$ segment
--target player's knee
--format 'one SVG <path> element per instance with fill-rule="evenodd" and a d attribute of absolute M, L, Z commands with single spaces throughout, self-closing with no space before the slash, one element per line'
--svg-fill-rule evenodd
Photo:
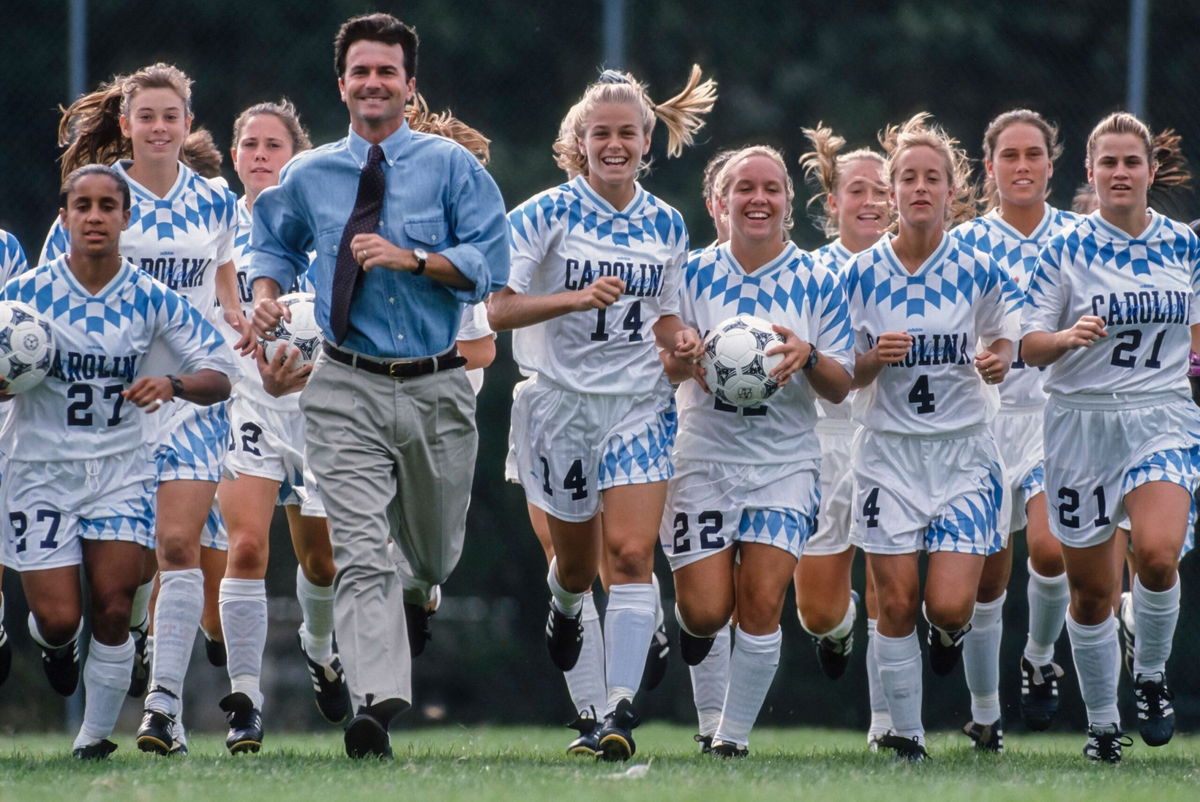
<path fill-rule="evenodd" d="M 612 584 L 619 584 L 643 582 L 653 569 L 653 543 L 648 549 L 639 544 L 625 544 L 618 548 L 610 551 L 608 556 L 609 580 Z"/>
<path fill-rule="evenodd" d="M 732 611 L 732 605 L 725 606 L 710 605 L 686 609 L 680 607 L 679 612 L 684 626 L 688 632 L 699 637 L 710 637 L 715 635 L 720 629 L 728 624 Z"/>
<path fill-rule="evenodd" d="M 318 586 L 325 587 L 332 585 L 335 577 L 336 571 L 331 552 L 323 552 L 321 553 L 310 553 L 303 556 L 300 565 L 305 578 L 311 583 Z"/>
<path fill-rule="evenodd" d="M 188 537 L 186 533 L 170 530 L 162 530 L 157 535 L 158 539 L 157 554 L 160 571 L 167 570 L 179 570 L 199 567 L 200 555 L 199 537 Z"/>
<path fill-rule="evenodd" d="M 1035 572 L 1039 575 L 1045 577 L 1061 576 L 1065 570 L 1065 566 L 1060 548 L 1035 547 L 1031 541 L 1029 554 L 1030 562 Z"/>
<path fill-rule="evenodd" d="M 1113 602 L 1111 590 L 1107 592 L 1098 591 L 1094 589 L 1079 589 L 1073 588 L 1071 594 L 1070 615 L 1075 622 L 1082 625 L 1091 626 L 1104 622 L 1113 614 Z"/>
<path fill-rule="evenodd" d="M 1161 549 L 1157 549 L 1148 553 L 1138 554 L 1137 573 L 1138 580 L 1146 590 L 1160 592 L 1175 586 L 1178 566 L 1178 556 L 1177 552 Z"/>
<path fill-rule="evenodd" d="M 34 605 L 32 611 L 38 631 L 43 641 L 54 646 L 64 644 L 77 634 L 81 619 L 81 610 L 68 603 L 52 603 Z M 128 614 L 125 621 L 128 628 Z"/>
<path fill-rule="evenodd" d="M 93 591 L 91 603 L 91 624 L 94 636 L 99 642 L 110 645 L 123 643 L 128 634 L 132 601 L 125 593 L 109 592 L 99 594 Z"/>
<path fill-rule="evenodd" d="M 239 537 L 231 534 L 230 545 L 228 555 L 228 574 L 241 577 L 265 576 L 269 554 L 267 542 L 263 538 L 245 537 Z"/>
<path fill-rule="evenodd" d="M 916 619 L 918 603 L 915 596 L 911 597 L 907 594 L 896 594 L 884 592 L 877 592 L 877 598 L 878 618 L 897 624 L 912 624 Z"/>
<path fill-rule="evenodd" d="M 962 629 L 970 622 L 973 613 L 974 599 L 940 599 L 938 600 L 927 600 L 926 607 L 926 615 L 930 623 L 942 630 L 952 632 Z"/>

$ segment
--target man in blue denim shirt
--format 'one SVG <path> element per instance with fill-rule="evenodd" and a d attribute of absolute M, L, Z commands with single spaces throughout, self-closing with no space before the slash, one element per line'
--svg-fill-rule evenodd
<path fill-rule="evenodd" d="M 476 303 L 507 283 L 509 260 L 505 209 L 495 182 L 467 150 L 443 138 L 413 132 L 404 120 L 405 105 L 415 93 L 416 31 L 386 13 L 348 19 L 335 37 L 335 63 L 341 95 L 351 114 L 348 137 L 300 155 L 283 169 L 279 186 L 264 191 L 255 203 L 250 276 L 256 303 L 253 325 L 261 335 L 272 331 L 286 311 L 275 299 L 306 268 L 316 292 L 316 317 L 327 339 L 300 400 L 306 422 L 307 456 L 327 510 L 336 565 L 335 630 L 356 714 L 346 729 L 346 752 L 352 757 L 391 756 L 387 723 L 411 701 L 411 654 L 401 600 L 423 607 L 433 586 L 445 580 L 460 557 L 477 445 L 473 393 L 454 346 L 463 303 Z M 374 231 L 363 231 L 360 209 L 382 164 L 382 206 Z M 406 589 L 387 548 L 392 537 L 413 572 Z M 348 317 L 337 309 L 353 274 Z M 345 271 L 335 289 L 340 250 Z M 307 252 L 317 253 L 309 268 Z"/>

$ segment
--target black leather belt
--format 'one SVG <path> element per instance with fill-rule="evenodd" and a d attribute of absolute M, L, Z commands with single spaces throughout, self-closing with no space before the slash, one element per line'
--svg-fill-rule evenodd
<path fill-rule="evenodd" d="M 456 349 L 435 357 L 410 360 L 396 360 L 392 361 L 378 360 L 339 348 L 325 340 L 323 344 L 324 352 L 333 360 L 358 369 L 396 379 L 408 379 L 464 366 L 468 360 L 458 354 Z"/>

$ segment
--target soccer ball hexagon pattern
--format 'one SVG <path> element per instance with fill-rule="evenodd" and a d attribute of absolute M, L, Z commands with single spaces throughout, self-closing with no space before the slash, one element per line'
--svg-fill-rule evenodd
<path fill-rule="evenodd" d="M 278 360 L 280 356 L 280 348 L 296 349 L 301 354 L 295 367 L 299 368 L 312 363 L 323 340 L 323 334 L 315 319 L 315 306 L 313 293 L 296 292 L 281 296 L 278 301 L 289 308 L 291 313 L 291 321 L 281 320 L 273 333 L 275 340 L 262 340 L 265 351 L 265 358 L 269 361 Z"/>
<path fill-rule="evenodd" d="M 54 343 L 52 331 L 49 325 L 32 307 L 18 301 L 0 301 L 0 390 L 10 394 L 17 394 L 27 391 L 41 382 L 50 368 L 54 352 Z"/>
<path fill-rule="evenodd" d="M 783 359 L 782 355 L 767 355 L 767 351 L 783 343 L 782 337 L 773 331 L 769 322 L 747 314 L 741 314 L 721 322 L 706 336 L 704 355 L 702 361 L 709 387 L 720 400 L 738 407 L 756 406 L 772 395 L 779 388 L 777 383 L 769 374 Z"/>

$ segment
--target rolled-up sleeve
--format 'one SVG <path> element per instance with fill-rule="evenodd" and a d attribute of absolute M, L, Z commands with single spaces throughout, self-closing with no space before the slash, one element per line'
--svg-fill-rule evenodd
<path fill-rule="evenodd" d="M 474 286 L 468 289 L 446 288 L 462 303 L 478 303 L 507 284 L 510 261 L 507 220 L 502 195 L 490 174 L 463 151 L 461 155 L 469 160 L 453 187 L 450 197 L 449 220 L 453 245 L 441 251 L 441 255 L 451 262 Z"/>
<path fill-rule="evenodd" d="M 285 168 L 280 185 L 264 190 L 255 201 L 252 212 L 251 259 L 248 275 L 251 286 L 259 278 L 271 278 L 284 291 L 293 284 L 297 276 L 305 272 L 309 263 L 308 253 L 312 250 L 313 240 L 312 228 L 294 198 L 295 184 L 288 181 L 288 172 Z"/>

